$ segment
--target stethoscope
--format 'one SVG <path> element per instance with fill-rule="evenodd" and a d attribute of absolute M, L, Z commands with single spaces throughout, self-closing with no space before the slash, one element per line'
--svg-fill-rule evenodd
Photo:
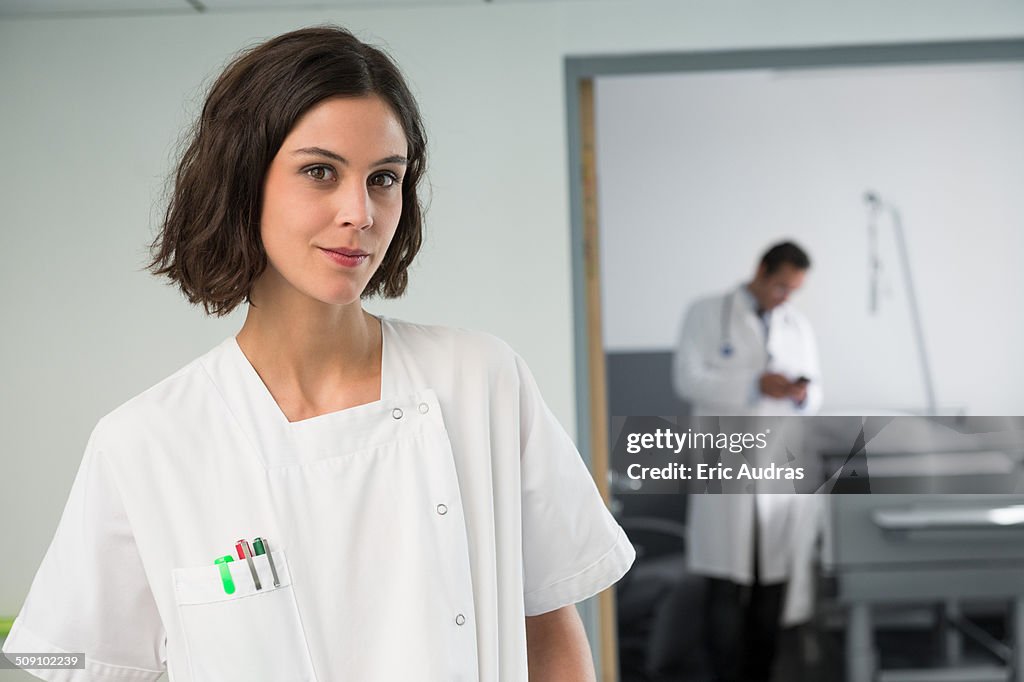
<path fill-rule="evenodd" d="M 734 299 L 741 293 L 737 290 L 724 297 L 722 303 L 721 326 L 720 335 L 721 339 L 720 352 L 723 357 L 727 358 L 732 356 L 736 350 L 731 340 L 732 334 L 732 314 L 734 306 Z M 767 358 L 770 363 L 772 355 L 769 349 L 769 342 L 771 331 L 771 325 L 770 323 L 765 326 L 766 330 L 764 341 L 765 350 L 767 354 Z"/>

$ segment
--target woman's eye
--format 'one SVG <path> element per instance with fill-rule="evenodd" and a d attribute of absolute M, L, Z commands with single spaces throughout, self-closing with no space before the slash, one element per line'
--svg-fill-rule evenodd
<path fill-rule="evenodd" d="M 323 181 L 328 180 L 333 173 L 333 169 L 328 166 L 319 165 L 305 169 L 304 173 L 316 181 Z"/>
<path fill-rule="evenodd" d="M 370 184 L 379 187 L 390 187 L 398 183 L 398 177 L 392 173 L 380 173 L 370 177 Z"/>

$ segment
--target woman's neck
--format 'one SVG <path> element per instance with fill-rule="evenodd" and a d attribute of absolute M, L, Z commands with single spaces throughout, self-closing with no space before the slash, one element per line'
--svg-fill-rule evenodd
<path fill-rule="evenodd" d="M 380 396 L 382 334 L 380 321 L 363 310 L 358 300 L 346 306 L 331 305 L 303 296 L 303 300 L 286 301 L 262 295 L 249 307 L 246 319 L 235 339 L 290 422 L 378 400 Z"/>

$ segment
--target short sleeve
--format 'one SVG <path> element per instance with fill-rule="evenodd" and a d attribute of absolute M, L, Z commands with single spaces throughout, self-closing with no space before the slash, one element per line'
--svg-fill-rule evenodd
<path fill-rule="evenodd" d="M 166 661 L 164 630 L 123 505 L 102 450 L 98 446 L 98 426 L 90 437 L 55 534 L 32 583 L 24 603 L 2 648 L 5 654 L 24 653 L 46 654 L 85 653 L 85 670 L 28 670 L 37 678 L 59 682 L 115 681 L 128 682 L 156 680 L 165 671 Z"/>
<path fill-rule="evenodd" d="M 529 616 L 542 614 L 586 599 L 614 584 L 627 572 L 635 557 L 635 551 L 622 530 L 606 507 L 590 473 L 571 439 L 544 402 L 532 374 L 518 355 L 516 361 L 520 379 L 519 396 L 525 614 Z"/>

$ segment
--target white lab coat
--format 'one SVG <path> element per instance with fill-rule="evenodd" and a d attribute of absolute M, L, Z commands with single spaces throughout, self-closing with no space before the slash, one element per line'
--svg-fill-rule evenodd
<path fill-rule="evenodd" d="M 673 382 L 677 394 L 691 405 L 694 416 L 754 416 L 815 414 L 822 401 L 822 387 L 816 343 L 809 321 L 787 301 L 771 312 L 767 342 L 764 326 L 757 315 L 755 298 L 742 285 L 724 294 L 702 299 L 691 305 L 683 320 L 673 364 Z M 756 502 L 760 530 L 758 566 L 762 583 L 789 581 L 781 619 L 786 626 L 808 620 L 813 606 L 813 552 L 824 504 L 818 495 L 776 494 L 711 494 L 690 496 L 687 543 L 689 566 L 694 573 L 728 579 L 741 584 L 753 583 L 753 506 Z M 772 399 L 760 393 L 759 378 L 765 372 L 780 373 L 793 380 L 803 375 L 811 379 L 803 406 L 786 399 Z M 785 464 L 784 452 L 760 451 L 758 466 L 773 461 Z M 783 442 L 782 434 L 777 433 L 769 442 Z"/>
<path fill-rule="evenodd" d="M 743 285 L 725 294 L 702 299 L 691 305 L 684 317 L 673 362 L 673 381 L 676 392 L 693 407 L 693 415 L 785 415 L 814 414 L 821 405 L 822 391 L 817 348 L 813 332 L 807 319 L 787 301 L 771 312 L 768 341 L 766 345 L 763 324 L 756 314 L 754 299 Z M 766 372 L 780 373 L 793 380 L 805 375 L 810 379 L 805 404 L 799 407 L 787 399 L 773 399 L 761 394 L 758 385 L 760 376 Z M 728 345 L 732 352 L 722 353 L 723 345 Z"/>
<path fill-rule="evenodd" d="M 382 401 L 289 423 L 233 337 L 101 419 L 91 435 L 59 526 L 3 650 L 7 652 L 86 652 L 86 671 L 34 671 L 39 678 L 73 682 L 154 680 L 166 669 L 171 682 L 223 682 L 230 680 L 287 682 L 527 681 L 525 618 L 583 600 L 616 582 L 634 561 L 634 550 L 606 508 L 573 443 L 546 406 L 526 365 L 508 346 L 490 335 L 383 319 Z M 266 537 L 279 576 L 275 586 L 267 556 L 256 557 L 258 590 L 245 560 L 227 564 L 237 591 L 228 595 L 213 559 L 231 553 L 238 538 Z"/>

